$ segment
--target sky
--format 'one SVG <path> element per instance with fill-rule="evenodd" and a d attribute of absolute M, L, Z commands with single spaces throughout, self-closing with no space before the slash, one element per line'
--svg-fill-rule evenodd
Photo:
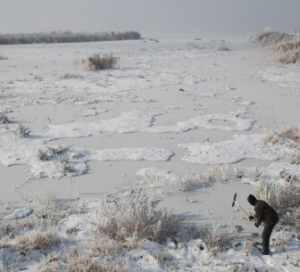
<path fill-rule="evenodd" d="M 267 27 L 276 30 L 292 31 L 300 30 L 300 0 L 0 0 L 0 33 L 27 32 L 39 32 L 59 30 L 85 31 L 90 32 L 136 30 L 142 33 L 212 33 L 250 33 L 260 31 Z"/>

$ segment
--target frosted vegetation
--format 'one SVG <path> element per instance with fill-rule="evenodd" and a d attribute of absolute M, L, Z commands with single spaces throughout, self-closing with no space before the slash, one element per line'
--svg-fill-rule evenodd
<path fill-rule="evenodd" d="M 0 98 L 0 155 L 3 189 L 13 189 L 20 202 L 0 203 L 0 271 L 57 272 L 157 272 L 174 271 L 297 272 L 300 266 L 299 249 L 300 201 L 300 132 L 297 118 L 293 119 L 298 108 L 299 73 L 297 64 L 289 66 L 265 63 L 257 49 L 225 40 L 210 40 L 194 38 L 181 41 L 149 39 L 125 43 L 67 45 L 3 47 L 9 59 L 1 61 Z M 235 190 L 241 190 L 240 200 L 244 202 L 249 191 L 272 204 L 278 210 L 281 219 L 272 236 L 272 256 L 262 256 L 255 245 L 261 241 L 257 230 L 236 211 L 231 210 L 231 198 Z M 293 35 L 271 32 L 259 35 L 257 41 L 266 46 L 276 46 L 281 52 L 299 50 Z M 56 33 L 48 42 L 63 42 L 63 37 L 80 41 L 87 36 L 69 33 Z M 39 35 L 17 36 L 13 43 L 42 42 L 47 36 Z M 69 198 L 44 197 L 54 186 L 55 192 Z M 118 33 L 104 35 L 104 40 L 126 38 Z M 127 38 L 140 39 L 139 35 L 129 32 Z M 14 36 L 0 36 L 10 39 Z"/>
<path fill-rule="evenodd" d="M 283 64 L 294 64 L 300 62 L 300 37 L 299 33 L 293 34 L 284 33 L 276 32 L 264 32 L 256 36 L 256 41 L 264 46 L 272 46 L 274 54 L 275 59 L 279 62 Z"/>
<path fill-rule="evenodd" d="M 133 31 L 121 32 L 95 33 L 74 33 L 70 31 L 63 32 L 38 33 L 16 34 L 0 34 L 0 45 L 23 44 L 46 43 L 63 43 L 86 42 L 108 41 L 131 40 L 136 40 L 141 39 L 141 35 L 137 32 Z"/>

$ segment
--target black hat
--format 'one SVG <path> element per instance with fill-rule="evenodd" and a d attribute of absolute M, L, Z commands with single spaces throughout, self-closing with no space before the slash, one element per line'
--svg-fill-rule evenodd
<path fill-rule="evenodd" d="M 255 196 L 251 194 L 250 194 L 247 199 L 250 204 L 254 206 L 255 205 L 257 200 Z"/>

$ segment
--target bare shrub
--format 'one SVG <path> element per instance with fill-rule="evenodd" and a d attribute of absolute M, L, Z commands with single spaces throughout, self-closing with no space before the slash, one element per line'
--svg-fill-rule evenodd
<path fill-rule="evenodd" d="M 89 57 L 87 61 L 88 69 L 92 71 L 104 70 L 116 68 L 115 67 L 118 61 L 118 58 L 114 57 L 111 53 L 111 55 L 105 55 L 101 56 L 100 54 L 96 54 L 90 57 Z"/>
<path fill-rule="evenodd" d="M 18 250 L 25 252 L 30 252 L 34 250 L 39 250 L 44 251 L 49 250 L 56 246 L 58 246 L 61 242 L 61 240 L 57 234 L 57 233 L 46 231 L 48 232 L 37 231 L 33 231 L 17 237 L 12 241 L 12 245 Z"/>
<path fill-rule="evenodd" d="M 284 186 L 278 185 L 274 183 L 260 182 L 257 188 L 257 190 L 256 194 L 259 199 L 263 199 L 273 207 L 279 211 L 285 212 L 287 209 L 291 208 L 295 208 L 300 206 L 300 187 L 291 184 L 287 186 Z"/>
<path fill-rule="evenodd" d="M 91 252 L 91 256 L 97 257 L 98 256 L 116 256 L 122 252 L 123 248 L 123 247 L 119 242 L 112 239 L 106 236 L 102 236 L 98 235 L 95 240 L 92 241 L 90 245 Z"/>
<path fill-rule="evenodd" d="M 234 241 L 233 240 L 234 236 L 236 239 L 236 234 L 232 234 L 226 231 L 222 230 L 217 226 L 211 225 L 207 225 L 209 226 L 202 227 L 201 230 L 200 236 L 206 244 L 208 250 L 215 255 L 218 253 L 223 252 L 231 248 Z"/>
<path fill-rule="evenodd" d="M 294 64 L 300 62 L 300 40 L 290 40 L 292 41 L 288 41 L 282 42 L 274 46 L 275 57 L 280 63 L 287 64 Z"/>
<path fill-rule="evenodd" d="M 24 219 L 26 220 L 18 220 L 11 222 L 2 222 L 0 225 L 0 239 L 7 238 L 14 238 L 14 237 L 24 233 L 27 231 L 30 231 L 34 229 L 35 225 L 35 224 L 32 220 L 28 220 Z"/>
<path fill-rule="evenodd" d="M 260 44 L 264 46 L 274 45 L 280 42 L 287 41 L 288 41 L 294 38 L 294 35 L 286 33 L 274 31 L 267 31 L 260 33 L 256 36 L 255 41 Z"/>
<path fill-rule="evenodd" d="M 72 214 L 82 212 L 75 205 L 72 200 L 68 201 L 64 199 L 58 199 L 49 195 L 48 197 L 40 199 L 35 199 L 32 204 L 34 209 L 33 219 L 35 220 L 35 224 L 39 226 L 41 229 L 48 230 L 49 228 L 56 227 L 59 222 L 66 217 Z"/>
<path fill-rule="evenodd" d="M 125 243 L 132 238 L 139 240 L 145 239 L 159 242 L 163 242 L 168 238 L 175 238 L 181 226 L 181 220 L 178 216 L 173 215 L 162 209 L 157 209 L 158 201 L 154 201 L 141 189 L 137 189 L 131 191 L 127 197 L 108 199 L 103 203 L 102 208 L 99 212 L 99 221 L 97 229 L 100 234 L 104 234 L 113 239 Z"/>

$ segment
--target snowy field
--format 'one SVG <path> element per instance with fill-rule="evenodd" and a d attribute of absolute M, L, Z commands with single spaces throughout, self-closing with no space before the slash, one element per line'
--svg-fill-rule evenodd
<path fill-rule="evenodd" d="M 59 255 L 67 254 L 76 248 L 83 253 L 88 241 L 93 239 L 95 225 L 104 199 L 126 199 L 131 192 L 141 188 L 162 208 L 166 208 L 201 229 L 208 225 L 214 235 L 225 232 L 229 235 L 237 234 L 231 239 L 235 244 L 216 254 L 203 242 L 202 235 L 176 242 L 169 240 L 162 243 L 144 240 L 111 257 L 94 256 L 95 260 L 126 265 L 126 270 L 82 270 L 91 271 L 300 271 L 300 235 L 298 226 L 278 226 L 272 242 L 273 257 L 264 257 L 253 249 L 248 252 L 247 243 L 262 231 L 243 219 L 241 213 L 231 208 L 232 196 L 237 191 L 242 206 L 251 209 L 246 202 L 247 194 L 257 192 L 258 183 L 266 182 L 289 186 L 286 181 L 294 180 L 293 186 L 300 186 L 300 141 L 281 132 L 300 125 L 300 65 L 281 65 L 274 62 L 268 49 L 261 48 L 245 39 L 212 40 L 196 37 L 184 38 L 96 43 L 4 46 L 0 47 L 0 161 L 1 186 L 0 194 L 2 219 L 0 250 L 0 271 L 83 271 L 59 267 Z M 16 246 L 18 235 L 23 235 L 29 224 L 46 218 L 37 216 L 41 209 L 55 212 L 55 224 L 46 222 L 59 237 L 59 241 L 45 251 L 34 248 L 28 253 Z M 120 59 L 115 69 L 96 72 L 87 70 L 81 61 L 96 53 L 111 54 Z M 8 225 L 24 226 L 9 237 Z M 45 269 L 52 261 L 58 267 Z"/>

